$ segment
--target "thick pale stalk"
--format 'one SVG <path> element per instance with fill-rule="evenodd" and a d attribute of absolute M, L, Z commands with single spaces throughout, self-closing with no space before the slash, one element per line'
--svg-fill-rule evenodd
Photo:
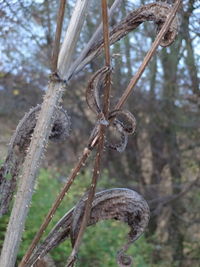
<path fill-rule="evenodd" d="M 47 143 L 48 137 L 51 127 L 54 108 L 56 101 L 61 95 L 61 85 L 59 84 L 50 83 L 49 86 L 37 124 L 35 128 L 33 137 L 24 163 L 16 197 L 10 218 L 7 230 L 6 236 L 3 247 L 0 262 L 0 266 L 5 267 L 11 267 L 15 265 L 16 258 L 26 218 L 31 200 L 35 181 L 36 174 L 41 160 L 44 149 Z"/>
<path fill-rule="evenodd" d="M 13 267 L 15 263 L 26 218 L 32 197 L 37 171 L 40 164 L 44 149 L 47 143 L 50 132 L 53 119 L 53 115 L 56 107 L 61 99 L 62 95 L 62 84 L 51 82 L 49 85 L 48 90 L 45 96 L 31 142 L 22 169 L 22 173 L 10 219 L 8 226 L 4 243 L 0 260 L 0 266 L 5 267 Z M 72 17 L 72 24 L 70 21 L 69 27 L 71 27 L 70 31 L 67 31 L 65 41 L 62 47 L 62 55 L 58 56 L 61 58 L 63 54 L 65 57 L 64 61 L 59 60 L 59 70 L 61 70 L 60 75 L 63 72 L 73 56 L 76 43 L 75 43 L 79 36 L 81 27 L 82 27 L 85 15 L 87 5 L 90 0 L 77 0 L 76 4 L 79 8 L 74 10 Z M 69 39 L 71 46 L 65 44 Z M 72 29 L 75 22 L 76 28 Z"/>

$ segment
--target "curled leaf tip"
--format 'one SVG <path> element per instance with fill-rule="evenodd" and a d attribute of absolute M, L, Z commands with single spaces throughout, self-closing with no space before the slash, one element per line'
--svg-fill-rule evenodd
<path fill-rule="evenodd" d="M 91 216 L 88 225 L 94 224 L 102 220 L 113 219 L 121 221 L 125 223 L 130 227 L 130 231 L 128 235 L 128 240 L 127 242 L 120 251 L 118 260 L 121 259 L 121 263 L 124 262 L 130 261 L 131 257 L 125 256 L 124 252 L 125 252 L 132 243 L 137 240 L 144 231 L 148 223 L 149 219 L 149 213 L 150 213 L 148 205 L 144 198 L 136 192 L 132 190 L 124 188 L 115 188 L 107 190 L 96 193 L 92 206 Z M 73 245 L 77 237 L 80 227 L 84 210 L 85 202 L 87 198 L 86 194 L 76 206 L 74 210 L 70 232 L 71 240 Z M 130 265 L 119 265 L 122 266 L 132 266 Z"/>
<path fill-rule="evenodd" d="M 131 267 L 133 263 L 133 258 L 130 256 L 125 254 L 123 250 L 119 251 L 117 254 L 117 258 L 116 256 L 117 260 L 117 263 L 119 267 Z"/>
<path fill-rule="evenodd" d="M 157 12 L 157 17 L 155 21 L 155 22 L 157 26 L 157 31 L 158 33 L 161 29 L 166 19 L 170 12 L 172 7 L 169 4 L 165 3 L 158 3 L 158 5 L 155 9 L 155 15 Z M 179 24 L 178 20 L 178 16 L 176 15 L 171 24 L 167 32 L 160 43 L 161 46 L 164 47 L 170 46 L 174 41 L 178 32 Z"/>
<path fill-rule="evenodd" d="M 107 66 L 104 66 L 96 72 L 94 74 L 90 80 L 88 86 L 86 90 L 86 101 L 89 107 L 94 113 L 98 114 L 102 111 L 102 107 L 101 103 L 100 94 L 101 89 L 105 84 L 105 80 L 106 76 L 110 71 L 111 73 L 111 68 Z"/>

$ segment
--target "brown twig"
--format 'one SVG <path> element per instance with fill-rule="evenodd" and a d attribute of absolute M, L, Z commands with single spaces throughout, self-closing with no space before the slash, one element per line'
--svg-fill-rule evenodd
<path fill-rule="evenodd" d="M 103 29 L 104 46 L 105 54 L 105 62 L 106 66 L 110 68 L 110 49 L 109 30 L 109 24 L 108 17 L 107 2 L 106 0 L 102 0 L 102 11 Z M 111 82 L 110 73 L 109 71 L 108 74 L 106 76 L 106 83 L 104 91 L 104 99 L 103 112 L 105 119 L 108 119 L 110 99 L 110 86 Z"/>
<path fill-rule="evenodd" d="M 83 218 L 81 223 L 79 232 L 72 251 L 67 263 L 67 267 L 74 266 L 76 258 L 83 236 L 85 230 L 87 226 L 91 211 L 93 199 L 94 199 L 96 188 L 100 173 L 101 160 L 103 152 L 105 135 L 106 125 L 100 123 L 99 131 L 98 146 L 96 155 L 94 163 L 94 167 L 92 179 L 91 184 L 88 195 L 88 198 L 86 202 Z M 106 66 L 110 68 L 110 54 L 109 31 L 109 26 L 107 8 L 107 0 L 102 0 L 102 9 L 103 31 L 104 44 L 105 54 L 105 62 Z M 111 82 L 110 75 L 109 71 L 107 75 L 106 75 L 104 91 L 103 108 L 103 112 L 100 116 L 100 121 L 103 120 L 108 119 L 109 110 L 110 96 L 110 86 Z"/>
<path fill-rule="evenodd" d="M 59 51 L 60 45 L 60 41 L 62 29 L 63 22 L 65 9 L 66 1 L 67 0 L 60 0 L 60 4 L 57 19 L 56 30 L 54 43 L 53 46 L 52 56 L 51 69 L 53 73 L 57 72 L 57 66 Z"/>
<path fill-rule="evenodd" d="M 103 149 L 99 146 L 103 144 L 102 139 L 102 137 L 100 137 L 100 141 L 98 145 L 98 150 L 96 154 L 94 166 L 94 168 L 92 180 L 88 195 L 88 198 L 86 203 L 83 217 L 77 238 L 73 247 L 73 249 L 69 258 L 68 259 L 66 267 L 74 266 L 75 260 L 76 260 L 76 256 L 82 240 L 83 235 L 88 223 L 88 219 L 89 219 L 93 201 L 96 189 L 97 181 L 99 176 L 100 170 L 101 155 L 99 152 L 103 150 Z"/>
<path fill-rule="evenodd" d="M 62 190 L 53 204 L 43 223 L 35 236 L 28 250 L 24 256 L 19 266 L 20 267 L 24 267 L 28 261 L 32 253 L 39 241 L 45 230 L 55 213 L 57 208 L 58 208 L 64 197 L 66 193 L 69 189 L 77 175 L 81 168 L 85 163 L 91 151 L 87 148 L 85 148 L 82 156 L 79 160 L 75 168 L 73 169 L 71 174 L 67 181 Z"/>

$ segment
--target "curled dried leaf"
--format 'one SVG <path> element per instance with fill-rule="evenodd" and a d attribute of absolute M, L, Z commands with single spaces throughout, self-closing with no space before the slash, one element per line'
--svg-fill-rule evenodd
<path fill-rule="evenodd" d="M 36 107 L 32 108 L 29 112 L 25 114 L 23 118 L 19 123 L 14 134 L 11 139 L 8 150 L 8 154 L 6 159 L 3 165 L 0 169 L 0 217 L 7 212 L 9 204 L 11 200 L 16 187 L 17 179 L 21 165 L 22 165 L 29 145 L 31 140 L 31 137 L 35 127 L 38 114 L 42 106 L 38 105 Z M 58 107 L 54 115 L 54 120 L 52 130 L 49 139 L 53 141 L 58 141 L 62 140 L 69 135 L 70 127 L 70 119 L 66 112 L 62 107 Z"/>
<path fill-rule="evenodd" d="M 166 20 L 169 14 L 171 6 L 166 3 L 160 2 L 148 4 L 142 6 L 128 14 L 125 18 L 112 28 L 110 32 L 110 46 L 124 37 L 132 31 L 138 28 L 138 26 L 144 22 L 149 21 L 153 21 L 157 26 L 159 31 L 161 27 Z M 91 46 L 86 55 L 84 53 L 84 59 L 76 66 L 75 71 L 72 71 L 71 76 L 77 73 L 82 70 L 85 65 L 86 65 L 97 56 L 102 53 L 103 47 L 103 38 L 99 39 Z M 178 16 L 176 15 L 172 23 L 163 40 L 160 44 L 162 46 L 168 46 L 174 41 L 176 36 L 178 32 L 179 26 Z"/>
<path fill-rule="evenodd" d="M 100 69 L 94 74 L 89 82 L 88 86 L 86 90 L 86 100 L 88 105 L 91 110 L 97 114 L 101 112 L 102 108 L 101 109 L 100 92 L 101 88 L 104 86 L 105 82 L 106 75 L 110 72 L 110 68 L 106 66 L 105 66 Z"/>
<path fill-rule="evenodd" d="M 110 42 L 113 43 L 119 40 L 129 33 L 130 32 L 135 29 L 142 23 L 146 21 L 153 21 L 158 27 L 160 29 L 166 20 L 171 10 L 171 6 L 169 4 L 165 3 L 158 2 L 156 3 L 152 3 L 141 6 L 141 7 L 127 15 L 127 17 L 122 20 L 119 24 L 114 27 L 110 34 L 110 38 L 111 38 Z M 173 21 L 168 30 L 164 38 L 163 42 L 160 43 L 161 46 L 168 46 L 174 41 L 178 31 L 178 17 L 176 16 Z"/>
<path fill-rule="evenodd" d="M 70 118 L 66 111 L 62 107 L 58 107 L 55 114 L 53 125 L 50 135 L 49 139 L 55 142 L 64 140 L 68 135 L 69 137 L 70 131 L 70 127 L 71 125 Z"/>
<path fill-rule="evenodd" d="M 88 226 L 95 224 L 101 220 L 112 219 L 118 220 L 123 222 L 129 225 L 130 229 L 127 242 L 122 249 L 118 254 L 122 255 L 121 251 L 125 252 L 129 245 L 139 238 L 139 237 L 144 231 L 148 223 L 150 211 L 147 203 L 142 196 L 135 191 L 123 188 L 115 188 L 100 192 L 95 194 L 95 197 L 93 201 L 91 213 L 89 221 Z M 87 196 L 84 196 L 79 202 L 74 209 L 71 210 L 66 214 L 63 217 L 56 225 L 49 234 L 42 244 L 35 250 L 26 267 L 30 266 L 37 261 L 39 257 L 41 258 L 47 254 L 51 250 L 65 240 L 71 236 L 72 243 L 74 243 L 78 233 L 82 221 L 85 203 Z"/>
<path fill-rule="evenodd" d="M 128 14 L 124 19 L 111 29 L 110 34 L 110 46 L 124 37 L 129 33 L 137 28 L 141 23 L 148 21 L 153 21 L 157 26 L 158 32 L 166 20 L 170 12 L 171 8 L 170 4 L 158 2 L 156 3 L 152 3 L 144 5 Z M 162 46 L 169 46 L 174 41 L 176 36 L 178 32 L 179 25 L 178 20 L 178 16 L 176 15 L 162 41 L 160 44 Z M 88 53 L 86 57 L 77 69 L 77 73 L 79 69 L 80 69 L 92 59 L 101 53 L 103 46 L 103 39 L 100 39 L 92 46 Z"/>
<path fill-rule="evenodd" d="M 124 251 L 122 251 L 122 250 L 118 252 L 117 255 L 117 262 L 119 266 L 120 267 L 131 267 L 132 265 L 133 260 L 132 257 L 125 254 Z"/>

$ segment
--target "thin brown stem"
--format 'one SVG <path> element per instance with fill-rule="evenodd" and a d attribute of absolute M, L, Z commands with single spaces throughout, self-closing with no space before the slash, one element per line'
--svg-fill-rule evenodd
<path fill-rule="evenodd" d="M 79 232 L 72 251 L 70 256 L 68 259 L 67 263 L 67 267 L 73 266 L 74 263 L 76 259 L 76 256 L 78 252 L 83 236 L 85 230 L 87 226 L 90 215 L 92 204 L 94 197 L 96 189 L 96 187 L 100 172 L 100 168 L 101 158 L 103 150 L 103 146 L 104 144 L 102 138 L 102 134 L 99 139 L 98 148 L 95 159 L 93 175 L 92 180 L 89 191 L 88 196 L 88 198 L 86 202 L 84 213 Z"/>
<path fill-rule="evenodd" d="M 30 258 L 31 255 L 48 225 L 54 215 L 56 211 L 63 199 L 73 182 L 81 168 L 85 163 L 90 153 L 92 151 L 87 148 L 85 148 L 83 152 L 82 156 L 79 160 L 75 168 L 73 169 L 71 174 L 67 181 L 62 190 L 57 197 L 57 198 L 48 213 L 44 221 L 34 238 L 28 250 L 24 256 L 19 266 L 20 267 L 24 267 Z"/>
<path fill-rule="evenodd" d="M 105 52 L 105 63 L 110 69 L 110 48 L 109 29 L 108 13 L 107 6 L 107 2 L 106 0 L 102 0 L 102 11 L 103 29 L 104 48 Z M 106 83 L 104 93 L 104 99 L 103 112 L 106 119 L 108 118 L 110 97 L 110 86 L 111 82 L 110 77 L 110 73 L 109 71 L 106 77 Z"/>
<path fill-rule="evenodd" d="M 120 109 L 126 101 L 131 93 L 134 87 L 143 73 L 147 65 L 153 56 L 157 48 L 168 29 L 173 20 L 180 5 L 181 1 L 182 0 L 177 0 L 172 10 L 162 27 L 156 38 L 151 47 L 151 48 L 146 55 L 142 63 L 137 72 L 131 80 L 121 97 L 115 108 L 116 109 Z"/>
<path fill-rule="evenodd" d="M 53 46 L 52 56 L 51 69 L 53 73 L 57 71 L 57 65 L 59 52 L 60 44 L 61 35 L 63 22 L 65 9 L 66 1 L 67 0 L 60 0 L 60 4 L 58 13 L 57 20 L 56 31 L 55 38 Z"/>
<path fill-rule="evenodd" d="M 109 33 L 108 16 L 107 5 L 107 1 L 103 0 L 102 1 L 102 12 L 103 28 L 103 34 L 104 42 L 105 58 L 105 64 L 108 66 L 110 66 L 110 49 L 109 45 L 110 47 Z"/>
<path fill-rule="evenodd" d="M 73 266 L 75 262 L 76 258 L 83 236 L 85 230 L 87 226 L 91 211 L 93 201 L 100 173 L 100 169 L 102 156 L 103 152 L 105 135 L 106 125 L 100 124 L 99 130 L 98 147 L 94 163 L 94 167 L 91 185 L 89 190 L 88 197 L 85 207 L 83 218 L 80 227 L 80 229 L 71 254 L 69 258 L 68 257 L 67 267 Z M 103 31 L 104 42 L 105 58 L 105 62 L 106 66 L 110 67 L 110 52 L 109 33 L 109 29 L 107 9 L 107 0 L 102 0 L 102 9 Z M 106 81 L 104 91 L 104 99 L 103 114 L 100 114 L 100 119 L 107 119 L 109 114 L 110 92 L 110 71 L 106 77 Z"/>

